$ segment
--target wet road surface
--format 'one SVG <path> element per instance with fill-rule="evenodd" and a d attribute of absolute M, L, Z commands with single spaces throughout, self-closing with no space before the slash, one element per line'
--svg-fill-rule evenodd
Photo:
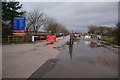
<path fill-rule="evenodd" d="M 57 57 L 57 61 L 52 69 L 45 73 L 40 77 L 45 78 L 117 78 L 118 72 L 117 67 L 117 53 L 114 52 L 107 49 L 102 46 L 98 46 L 94 43 L 89 41 L 81 40 L 79 40 L 75 42 L 74 43 L 72 46 L 67 45 L 63 45 L 61 50 L 60 51 L 59 55 Z M 43 71 L 39 71 L 37 72 L 41 72 Z M 37 75 L 39 75 L 38 73 Z"/>

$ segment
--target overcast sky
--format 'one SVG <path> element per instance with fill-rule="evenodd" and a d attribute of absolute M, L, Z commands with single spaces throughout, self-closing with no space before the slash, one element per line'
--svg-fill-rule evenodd
<path fill-rule="evenodd" d="M 116 22 L 117 24 L 118 18 L 118 3 L 116 2 L 22 2 L 23 6 L 24 11 L 25 10 L 29 10 L 36 9 L 36 8 L 41 10 L 49 16 L 53 17 L 57 22 L 63 25 L 68 29 L 72 31 L 72 30 L 75 31 L 83 31 L 81 32 L 87 31 L 87 26 L 90 25 L 100 25 L 105 26 L 103 25 L 108 26 L 115 26 Z"/>

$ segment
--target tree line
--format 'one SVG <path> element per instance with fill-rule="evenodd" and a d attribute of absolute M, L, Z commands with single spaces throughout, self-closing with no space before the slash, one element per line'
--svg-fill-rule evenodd
<path fill-rule="evenodd" d="M 102 26 L 90 25 L 88 28 L 89 32 L 88 30 L 88 33 L 97 34 L 105 36 L 106 35 L 113 35 L 115 33 L 116 29 L 117 28 L 113 27 Z"/>
<path fill-rule="evenodd" d="M 54 33 L 60 33 L 60 32 L 64 33 L 68 33 L 69 31 L 62 25 L 57 22 L 52 18 L 47 16 L 42 10 L 36 9 L 30 11 L 26 11 L 22 10 L 22 4 L 19 3 L 21 2 L 15 1 L 2 1 L 2 32 L 3 36 L 11 35 L 12 34 L 13 26 L 13 19 L 14 17 L 18 17 L 22 16 L 26 17 L 26 24 L 25 28 L 27 33 L 32 33 L 30 32 L 38 33 L 40 28 L 43 27 L 44 30 L 48 32 L 50 31 Z"/>
<path fill-rule="evenodd" d="M 93 34 L 97 34 L 103 36 L 114 37 L 115 39 L 114 40 L 119 46 L 120 44 L 120 23 L 118 23 L 118 25 L 117 23 L 115 27 L 99 26 L 93 25 L 88 26 L 88 33 Z"/>

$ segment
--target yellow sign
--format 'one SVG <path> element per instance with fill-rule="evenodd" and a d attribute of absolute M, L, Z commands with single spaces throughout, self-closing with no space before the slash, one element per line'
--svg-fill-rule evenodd
<path fill-rule="evenodd" d="M 12 33 L 15 34 L 26 34 L 24 33 Z"/>

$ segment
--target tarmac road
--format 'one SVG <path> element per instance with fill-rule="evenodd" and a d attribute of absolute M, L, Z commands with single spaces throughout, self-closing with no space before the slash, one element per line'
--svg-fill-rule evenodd
<path fill-rule="evenodd" d="M 7 45 L 3 46 L 3 77 L 6 78 L 117 78 L 118 76 L 118 54 L 111 50 L 107 49 L 103 46 L 98 45 L 94 43 L 92 39 L 88 40 L 78 40 L 75 42 L 74 42 L 73 46 L 65 45 L 69 38 L 69 36 L 68 36 L 64 38 L 66 39 L 58 38 L 56 43 L 52 45 L 49 45 L 45 46 L 46 41 L 35 43 L 37 44 L 23 44 L 11 45 Z"/>

